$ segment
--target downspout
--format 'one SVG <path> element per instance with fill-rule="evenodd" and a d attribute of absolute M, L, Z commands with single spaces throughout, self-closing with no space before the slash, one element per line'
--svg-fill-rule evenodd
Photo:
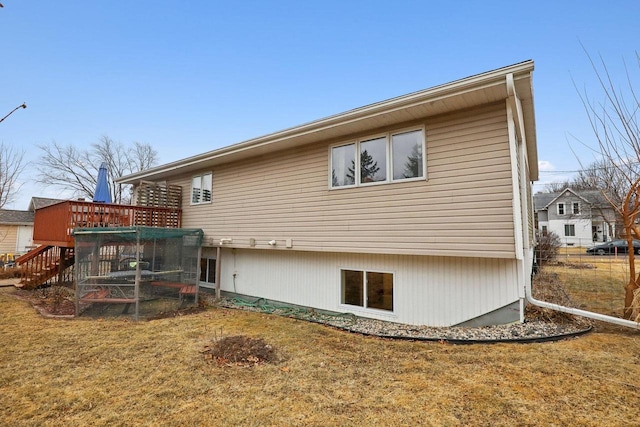
<path fill-rule="evenodd" d="M 520 232 L 525 229 L 515 227 L 516 239 L 516 259 L 521 261 L 517 263 L 517 274 L 518 280 L 524 281 L 524 290 L 526 301 L 532 304 L 540 307 L 609 323 L 636 329 L 640 329 L 640 322 L 633 321 L 556 304 L 538 300 L 532 296 L 532 283 L 531 276 L 524 278 L 524 256 L 523 252 L 528 242 Z M 523 125 L 519 101 L 515 92 L 515 87 L 512 74 L 507 74 L 507 90 L 508 94 L 507 105 L 508 127 L 512 159 L 512 172 L 515 168 L 517 174 L 517 165 L 513 163 L 518 142 L 518 133 L 522 139 L 524 138 Z M 515 216 L 515 221 L 522 223 L 523 219 L 522 217 Z M 514 204 L 516 200 L 515 187 L 514 188 Z M 514 216 L 519 209 L 514 209 Z M 517 243 L 520 238 L 522 246 Z M 533 265 L 531 265 L 530 273 L 533 269 Z M 523 309 L 520 315 L 523 316 Z"/>
<path fill-rule="evenodd" d="M 530 303 L 537 306 L 584 317 L 635 329 L 640 329 L 640 322 L 633 321 L 629 320 L 606 315 L 583 310 L 564 306 L 535 299 L 532 295 L 531 285 L 531 281 L 528 281 L 525 292 L 527 300 Z"/>
<path fill-rule="evenodd" d="M 507 74 L 506 79 L 507 95 L 506 104 L 508 136 L 510 157 L 512 184 L 512 206 L 514 241 L 514 251 L 516 262 L 516 275 L 519 303 L 520 323 L 524 322 L 525 296 L 523 291 L 527 283 L 527 276 L 525 272 L 525 257 L 524 253 L 525 247 L 527 241 L 524 230 L 524 217 L 522 207 L 522 194 L 520 175 L 518 167 L 519 163 L 518 148 L 523 137 L 523 127 L 521 107 L 515 91 L 515 87 L 513 78 L 513 74 Z"/>

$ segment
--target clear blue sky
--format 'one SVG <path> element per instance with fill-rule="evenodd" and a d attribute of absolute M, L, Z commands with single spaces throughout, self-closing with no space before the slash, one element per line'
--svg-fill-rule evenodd
<path fill-rule="evenodd" d="M 616 76 L 620 75 L 623 58 L 637 70 L 634 57 L 640 37 L 640 1 L 440 1 L 200 1 L 133 0 L 89 1 L 0 0 L 4 7 L 0 9 L 0 118 L 24 101 L 29 108 L 17 111 L 0 125 L 0 142 L 24 149 L 30 165 L 22 177 L 24 185 L 19 198 L 6 208 L 26 209 L 31 196 L 64 197 L 60 190 L 35 185 L 35 163 L 41 155 L 36 146 L 55 142 L 85 147 L 105 135 L 126 144 L 136 141 L 152 144 L 159 153 L 162 164 L 386 99 L 533 58 L 534 62 L 534 89 L 541 182 L 561 179 L 580 166 L 568 146 L 575 137 L 589 144 L 593 139 L 586 116 L 571 79 L 598 95 L 592 69 L 580 43 L 594 56 L 602 55 Z M 593 158 L 577 143 L 572 144 L 588 164 Z"/>

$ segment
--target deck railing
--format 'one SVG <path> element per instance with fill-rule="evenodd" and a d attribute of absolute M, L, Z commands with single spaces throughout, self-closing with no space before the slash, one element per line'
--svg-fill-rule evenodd
<path fill-rule="evenodd" d="M 136 206 L 88 202 L 84 201 L 65 201 L 60 203 L 37 209 L 35 213 L 33 239 L 36 244 L 66 247 L 74 247 L 72 232 L 74 228 L 105 227 L 147 226 L 169 228 L 181 228 L 181 209 Z"/>
<path fill-rule="evenodd" d="M 72 276 L 68 268 L 74 264 L 74 249 L 55 246 L 41 245 L 41 246 L 18 258 L 16 262 L 20 270 L 20 281 L 21 287 L 32 289 L 54 281 L 58 283 L 72 280 Z"/>

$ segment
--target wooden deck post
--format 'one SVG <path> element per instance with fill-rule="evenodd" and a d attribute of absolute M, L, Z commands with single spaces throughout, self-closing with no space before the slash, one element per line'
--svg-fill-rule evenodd
<path fill-rule="evenodd" d="M 67 248 L 63 247 L 61 247 L 59 253 L 58 275 L 58 287 L 59 285 L 60 287 L 63 282 L 64 276 L 64 272 L 67 266 L 66 262 L 67 252 Z"/>

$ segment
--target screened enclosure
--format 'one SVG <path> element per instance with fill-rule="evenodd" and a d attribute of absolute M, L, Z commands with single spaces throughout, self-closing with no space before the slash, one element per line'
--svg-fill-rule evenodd
<path fill-rule="evenodd" d="M 75 242 L 75 252 L 76 314 L 79 315 L 94 306 L 102 306 L 101 310 L 106 311 L 107 307 L 124 305 L 123 313 L 132 314 L 136 320 L 140 317 L 141 303 L 145 305 L 145 313 L 151 315 L 150 311 L 167 309 L 168 303 L 156 304 L 161 300 L 172 300 L 171 306 L 182 305 L 183 302 L 198 304 L 198 284 L 200 273 L 200 254 L 203 237 L 203 230 L 199 229 L 140 227 L 120 227 L 78 228 L 73 231 Z"/>

